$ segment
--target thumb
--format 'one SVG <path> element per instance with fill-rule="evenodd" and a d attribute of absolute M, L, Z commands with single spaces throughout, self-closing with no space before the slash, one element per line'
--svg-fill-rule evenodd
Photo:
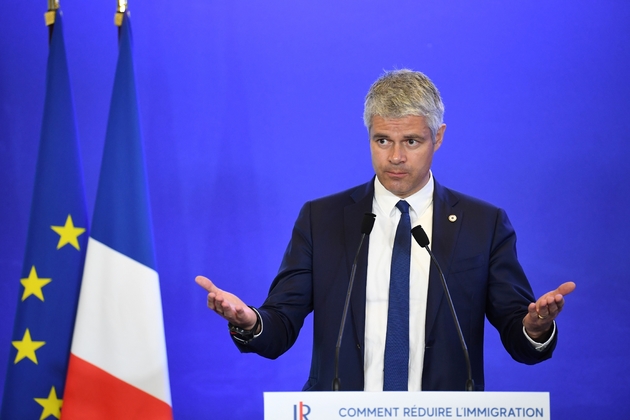
<path fill-rule="evenodd" d="M 214 292 L 218 291 L 218 288 L 207 278 L 203 276 L 198 276 L 194 279 L 196 283 L 203 288 L 208 292 Z"/>

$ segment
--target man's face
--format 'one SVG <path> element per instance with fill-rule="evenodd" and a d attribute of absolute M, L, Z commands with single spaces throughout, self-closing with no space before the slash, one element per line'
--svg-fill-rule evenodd
<path fill-rule="evenodd" d="M 369 131 L 372 162 L 376 175 L 385 188 L 400 198 L 405 198 L 420 190 L 428 181 L 434 152 L 440 147 L 446 127 L 443 123 L 437 131 L 435 144 L 432 140 L 431 131 L 427 125 L 423 116 L 407 116 L 402 118 L 390 119 L 374 116 L 371 127 Z"/>

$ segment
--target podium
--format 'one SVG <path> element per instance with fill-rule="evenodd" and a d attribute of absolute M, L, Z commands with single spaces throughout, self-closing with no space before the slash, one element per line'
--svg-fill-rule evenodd
<path fill-rule="evenodd" d="M 550 419 L 549 392 L 264 392 L 264 420 L 323 420 L 379 418 L 394 419 L 415 419 L 419 418 L 430 419 L 490 419 L 494 420 L 503 418 L 514 419 Z"/>

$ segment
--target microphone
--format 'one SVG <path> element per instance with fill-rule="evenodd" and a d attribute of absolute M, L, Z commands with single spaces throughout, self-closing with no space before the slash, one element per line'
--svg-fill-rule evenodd
<path fill-rule="evenodd" d="M 333 391 L 340 391 L 340 382 L 338 373 L 339 361 L 339 355 L 342 339 L 344 329 L 347 317 L 347 313 L 351 296 L 357 266 L 357 262 L 362 245 L 366 236 L 370 234 L 374 226 L 376 214 L 371 213 L 365 213 L 362 221 L 361 230 L 362 235 L 355 256 L 353 263 L 343 311 L 338 337 L 335 349 L 335 375 L 332 386 Z"/>
<path fill-rule="evenodd" d="M 428 246 L 430 242 L 426 233 L 420 225 L 415 227 L 411 231 L 412 235 L 416 241 L 421 247 L 426 249 L 438 270 L 440 278 L 447 300 L 448 304 L 457 332 L 460 343 L 464 354 L 467 367 L 468 378 L 466 384 L 466 391 L 474 391 L 474 382 L 472 378 L 471 363 L 470 364 L 469 354 L 460 325 L 444 275 L 434 255 Z"/>

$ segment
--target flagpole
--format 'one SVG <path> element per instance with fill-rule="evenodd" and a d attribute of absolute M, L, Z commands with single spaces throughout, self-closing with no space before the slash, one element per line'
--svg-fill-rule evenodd
<path fill-rule="evenodd" d="M 49 29 L 49 42 L 51 42 L 56 13 L 59 8 L 59 0 L 48 0 L 48 10 L 45 14 L 45 22 Z"/>

